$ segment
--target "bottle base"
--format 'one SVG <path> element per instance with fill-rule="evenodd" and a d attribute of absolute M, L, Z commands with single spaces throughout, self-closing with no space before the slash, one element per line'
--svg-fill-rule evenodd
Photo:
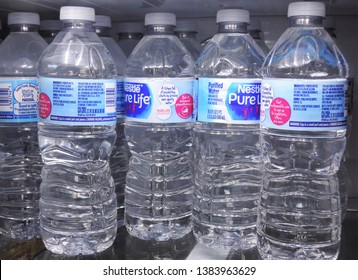
<path fill-rule="evenodd" d="M 258 243 L 257 245 L 260 256 L 262 259 L 271 260 L 333 260 L 337 259 L 339 253 L 340 243 L 341 242 L 337 242 L 329 244 L 314 244 L 310 245 L 300 244 L 291 244 L 275 241 L 262 235 L 258 232 Z"/>
<path fill-rule="evenodd" d="M 238 250 L 245 251 L 253 249 L 256 245 L 257 241 L 256 232 L 256 225 L 244 228 L 239 226 L 230 228 L 224 227 L 215 227 L 211 225 L 206 225 L 193 220 L 193 232 L 196 239 L 199 243 L 207 247 L 214 248 L 220 248 L 226 250 Z"/>
<path fill-rule="evenodd" d="M 178 239 L 183 237 L 191 232 L 191 216 L 187 216 L 175 219 L 167 220 L 161 220 L 155 219 L 151 220 L 129 216 L 125 214 L 125 222 L 128 233 L 133 236 L 137 238 L 142 240 L 146 240 L 165 241 L 173 239 Z"/>
<path fill-rule="evenodd" d="M 116 236 L 117 226 L 109 229 L 103 230 L 93 233 L 78 234 L 69 232 L 64 236 L 64 233 L 58 234 L 41 229 L 42 237 L 45 247 L 50 251 L 56 254 L 61 254 L 70 256 L 85 255 L 90 255 L 101 252 L 109 248 L 113 243 Z"/>

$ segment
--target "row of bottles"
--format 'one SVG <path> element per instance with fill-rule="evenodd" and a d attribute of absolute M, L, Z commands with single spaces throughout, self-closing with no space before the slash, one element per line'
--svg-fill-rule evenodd
<path fill-rule="evenodd" d="M 195 27 L 184 22 L 177 25 L 175 15 L 168 13 L 152 13 L 145 16 L 146 33 L 126 60 L 126 54 L 110 36 L 111 23 L 107 16 L 95 16 L 93 8 L 75 7 L 61 7 L 62 29 L 48 46 L 36 31 L 39 24 L 38 14 L 9 13 L 10 34 L 0 46 L 1 55 L 9 59 L 1 62 L 1 126 L 6 131 L 1 138 L 1 233 L 17 238 L 29 238 L 41 235 L 46 247 L 53 252 L 66 255 L 91 254 L 105 250 L 113 243 L 118 225 L 124 222 L 130 234 L 141 239 L 164 241 L 183 237 L 192 230 L 197 241 L 209 247 L 248 250 L 257 245 L 261 256 L 266 259 L 335 259 L 339 249 L 343 197 L 340 193 L 337 174 L 345 147 L 346 119 L 345 94 L 347 87 L 348 65 L 328 33 L 322 27 L 325 10 L 324 4 L 317 2 L 298 2 L 289 4 L 288 14 L 290 26 L 269 53 L 264 45 L 259 45 L 258 27 L 248 33 L 249 11 L 235 9 L 219 10 L 217 16 L 218 32 L 202 48 L 195 38 Z M 32 44 L 30 52 L 17 40 L 17 30 L 35 39 L 24 38 Z M 123 26 L 128 39 L 141 37 L 139 30 L 130 32 Z M 37 230 L 36 212 L 40 209 L 40 234 Z M 20 58 L 21 65 L 13 70 L 8 67 Z M 37 127 L 37 100 L 39 105 L 38 132 Z M 32 56 L 30 63 L 22 61 Z"/>

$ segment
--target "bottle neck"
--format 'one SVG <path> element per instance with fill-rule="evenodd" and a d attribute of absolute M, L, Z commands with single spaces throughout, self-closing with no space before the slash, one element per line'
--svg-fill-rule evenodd
<path fill-rule="evenodd" d="M 172 25 L 161 25 L 157 24 L 159 25 L 152 25 L 146 26 L 146 35 L 174 35 L 174 26 Z"/>
<path fill-rule="evenodd" d="M 318 16 L 294 16 L 296 17 L 291 17 L 289 23 L 290 21 L 290 27 L 322 27 L 323 25 L 323 18 Z"/>
<path fill-rule="evenodd" d="M 141 39 L 143 37 L 143 33 L 118 33 L 119 39 Z"/>
<path fill-rule="evenodd" d="M 175 34 L 178 38 L 196 38 L 196 32 L 192 31 L 176 31 Z"/>
<path fill-rule="evenodd" d="M 91 21 L 75 20 L 67 20 L 63 22 L 63 30 L 67 31 L 74 30 L 93 31 L 94 31 L 94 27 L 93 24 L 95 24 Z"/>
<path fill-rule="evenodd" d="M 224 22 L 218 24 L 218 33 L 248 33 L 247 29 L 248 23 L 240 22 Z"/>
<path fill-rule="evenodd" d="M 39 27 L 38 25 L 24 24 L 14 24 L 9 26 L 10 32 L 38 32 Z"/>
<path fill-rule="evenodd" d="M 106 27 L 95 27 L 95 31 L 98 36 L 101 37 L 111 37 L 110 32 L 110 28 Z"/>

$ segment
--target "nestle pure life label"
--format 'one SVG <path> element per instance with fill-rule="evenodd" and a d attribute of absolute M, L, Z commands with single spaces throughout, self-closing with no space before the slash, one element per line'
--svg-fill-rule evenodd
<path fill-rule="evenodd" d="M 243 79 L 221 78 L 199 78 L 198 85 L 198 121 L 207 122 L 242 124 L 255 124 L 259 123 L 260 115 L 260 103 L 261 79 Z"/>
<path fill-rule="evenodd" d="M 194 120 L 194 98 L 193 94 L 194 78 L 158 78 L 153 79 L 141 78 L 126 78 L 124 81 L 124 104 L 125 116 L 127 120 L 151 123 L 171 123 L 190 122 Z"/>

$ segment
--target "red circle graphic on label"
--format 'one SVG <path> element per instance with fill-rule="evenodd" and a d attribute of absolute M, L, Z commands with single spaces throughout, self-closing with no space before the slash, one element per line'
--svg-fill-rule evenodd
<path fill-rule="evenodd" d="M 51 101 L 48 95 L 44 93 L 40 93 L 39 98 L 39 116 L 43 119 L 47 118 L 51 113 L 52 108 Z"/>
<path fill-rule="evenodd" d="M 283 125 L 290 119 L 291 115 L 291 109 L 289 104 L 285 99 L 281 98 L 274 98 L 270 106 L 270 117 L 273 124 L 278 125 Z"/>
<path fill-rule="evenodd" d="M 184 94 L 180 96 L 179 97 L 175 104 L 175 109 L 178 116 L 183 119 L 186 119 L 192 116 L 193 110 L 193 97 L 189 94 Z"/>

